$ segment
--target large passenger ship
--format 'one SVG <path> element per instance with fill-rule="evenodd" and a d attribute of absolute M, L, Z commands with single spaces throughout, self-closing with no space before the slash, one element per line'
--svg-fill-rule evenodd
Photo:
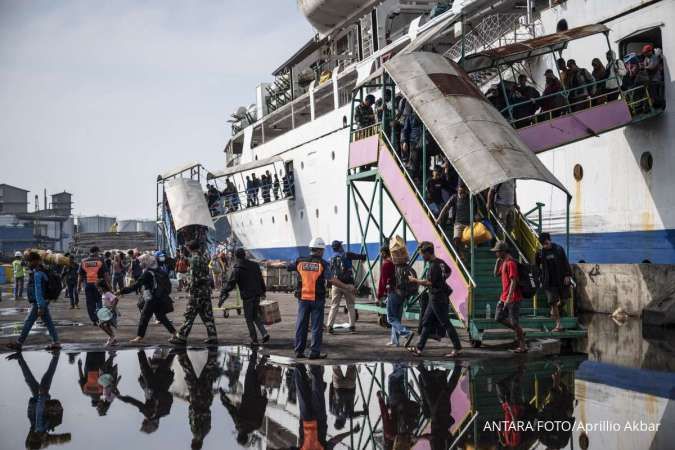
<path fill-rule="evenodd" d="M 655 107 L 653 97 L 640 112 L 628 93 L 621 96 L 627 101 L 618 109 L 594 103 L 585 114 L 568 114 L 564 139 L 556 141 L 553 135 L 558 123 L 517 129 L 518 134 L 561 185 L 531 180 L 517 180 L 517 196 L 520 212 L 531 211 L 540 205 L 541 227 L 563 243 L 568 229 L 571 260 L 599 263 L 671 263 L 675 261 L 675 172 L 673 101 L 670 64 L 673 59 L 675 0 L 521 0 L 440 2 L 421 0 L 348 1 L 338 0 L 298 0 L 298 7 L 318 32 L 273 72 L 274 82 L 257 85 L 255 103 L 233 113 L 232 136 L 225 147 L 225 170 L 210 171 L 208 182 L 224 190 L 226 178 L 237 187 L 243 207 L 248 202 L 246 178 L 252 175 L 277 174 L 280 181 L 278 196 L 271 193 L 267 203 L 263 199 L 216 218 L 237 240 L 259 258 L 290 260 L 304 252 L 312 236 L 348 242 L 357 248 L 365 244 L 372 256 L 382 241 L 379 224 L 414 241 L 398 218 L 403 212 L 391 195 L 377 195 L 376 187 L 366 187 L 355 196 L 348 177 L 363 170 L 352 163 L 354 148 L 353 106 L 368 92 L 381 99 L 384 90 L 371 84 L 400 53 L 413 50 L 439 54 L 460 64 L 468 73 L 481 91 L 514 82 L 520 72 L 526 74 L 530 85 L 543 92 L 545 69 L 556 69 L 555 58 L 575 59 L 578 66 L 592 70 L 591 60 L 598 57 L 604 65 L 608 46 L 621 60 L 632 52 L 639 55 L 645 43 L 663 51 L 665 100 Z M 377 224 L 368 229 L 366 217 Z"/>

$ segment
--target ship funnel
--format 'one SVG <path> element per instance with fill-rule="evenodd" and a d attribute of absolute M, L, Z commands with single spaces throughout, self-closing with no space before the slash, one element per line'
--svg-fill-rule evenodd
<path fill-rule="evenodd" d="M 335 30 L 361 17 L 382 0 L 297 0 L 298 8 L 320 35 L 325 36 L 330 34 Z"/>

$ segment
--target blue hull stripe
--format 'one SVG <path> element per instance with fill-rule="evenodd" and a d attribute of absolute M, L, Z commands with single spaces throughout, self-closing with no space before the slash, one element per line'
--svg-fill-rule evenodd
<path fill-rule="evenodd" d="M 604 233 L 574 234 L 570 236 L 570 262 L 575 262 L 628 264 L 641 263 L 646 260 L 655 264 L 675 264 L 675 228 L 666 230 Z M 258 259 L 283 260 L 294 260 L 299 256 L 308 254 L 308 247 L 304 246 L 293 247 L 259 248 L 250 250 Z M 371 259 L 375 257 L 379 250 L 379 243 L 368 243 L 367 248 Z M 565 246 L 565 235 L 553 235 L 554 240 L 560 245 Z M 410 240 L 407 244 L 410 253 L 414 252 L 417 243 Z M 350 251 L 357 252 L 361 249 L 359 244 L 350 244 Z M 329 259 L 332 253 L 328 247 L 325 257 Z"/>
<path fill-rule="evenodd" d="M 593 361 L 584 361 L 579 367 L 575 373 L 575 378 L 581 380 L 613 386 L 617 388 L 633 391 L 669 399 L 675 399 L 675 373 L 667 372 L 659 372 L 642 369 L 618 366 L 610 364 Z"/>

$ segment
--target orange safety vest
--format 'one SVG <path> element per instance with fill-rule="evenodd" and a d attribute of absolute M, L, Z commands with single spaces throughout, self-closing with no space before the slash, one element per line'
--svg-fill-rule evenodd
<path fill-rule="evenodd" d="M 85 272 L 86 276 L 86 282 L 89 284 L 96 284 L 99 278 L 99 272 L 103 265 L 104 264 L 102 260 L 93 258 L 88 258 L 83 260 L 81 264 L 81 269 Z"/>
<path fill-rule="evenodd" d="M 296 261 L 296 270 L 299 275 L 298 280 L 299 288 L 296 295 L 300 300 L 311 301 L 316 301 L 317 297 L 321 299 L 325 298 L 326 293 L 324 273 L 325 272 L 324 263 L 321 259 L 309 257 L 310 258 L 301 258 Z"/>

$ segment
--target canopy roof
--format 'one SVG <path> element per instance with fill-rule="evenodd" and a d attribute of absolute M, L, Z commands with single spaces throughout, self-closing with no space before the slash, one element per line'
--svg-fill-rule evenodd
<path fill-rule="evenodd" d="M 539 180 L 555 186 L 569 195 L 562 183 L 551 173 L 521 139 L 504 117 L 489 103 L 459 65 L 439 54 L 427 52 L 416 52 L 397 56 L 385 64 L 385 69 L 397 85 L 470 191 L 477 193 L 497 184 L 513 179 L 528 179 Z"/>
<path fill-rule="evenodd" d="M 522 60 L 561 50 L 567 47 L 567 44 L 571 41 L 600 33 L 608 33 L 609 29 L 605 25 L 599 24 L 591 24 L 560 32 L 535 38 L 525 41 L 515 43 L 500 47 L 479 52 L 467 56 L 459 62 L 467 73 L 493 68 L 502 65 L 509 65 Z"/>
<path fill-rule="evenodd" d="M 208 180 L 220 178 L 238 173 L 244 172 L 266 166 L 271 165 L 277 162 L 282 162 L 284 161 L 281 157 L 277 156 L 267 158 L 253 161 L 246 163 L 233 166 L 220 171 L 215 171 L 208 174 L 207 177 Z"/>
<path fill-rule="evenodd" d="M 165 179 L 171 178 L 182 173 L 195 168 L 202 168 L 201 164 L 195 161 L 184 164 L 184 165 L 177 167 L 162 174 L 158 175 L 157 181 L 167 180 Z"/>

